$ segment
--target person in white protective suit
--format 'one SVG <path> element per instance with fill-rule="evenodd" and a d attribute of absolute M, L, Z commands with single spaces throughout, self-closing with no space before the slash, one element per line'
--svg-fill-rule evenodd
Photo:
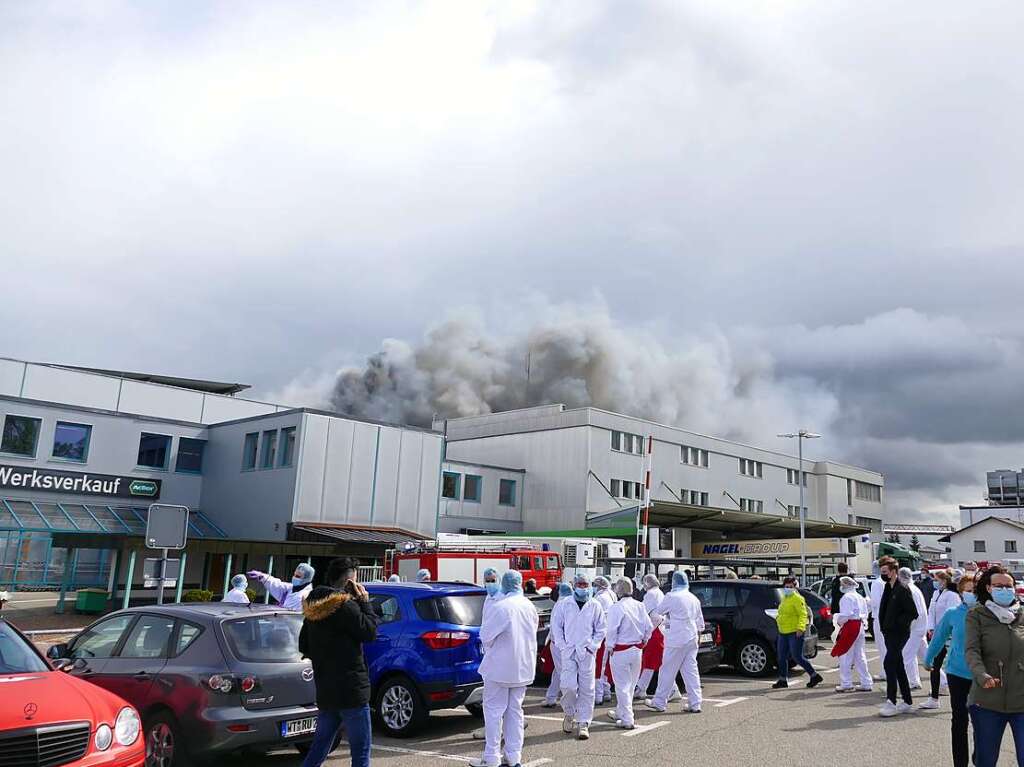
<path fill-rule="evenodd" d="M 561 651 L 561 684 L 562 696 L 561 703 L 565 715 L 562 726 L 565 733 L 575 733 L 579 740 L 589 739 L 589 727 L 594 711 L 596 654 L 606 635 L 606 621 L 603 609 L 591 596 L 589 578 L 581 573 L 574 577 L 572 598 L 566 601 L 566 607 L 552 614 L 551 630 L 555 635 L 554 641 Z"/>
<path fill-rule="evenodd" d="M 686 713 L 700 713 L 702 705 L 702 691 L 697 659 L 700 634 L 705 627 L 700 600 L 689 591 L 689 582 L 685 571 L 675 571 L 672 577 L 672 589 L 663 599 L 656 614 L 666 619 L 664 656 L 655 697 L 644 704 L 660 713 L 666 710 L 669 697 L 674 686 L 677 673 L 682 672 L 687 698 L 682 710 Z"/>
<path fill-rule="evenodd" d="M 248 584 L 246 576 L 242 574 L 236 574 L 230 581 L 231 588 L 225 595 L 221 602 L 225 603 L 250 604 L 250 600 L 246 592 Z"/>
<path fill-rule="evenodd" d="M 865 651 L 865 642 L 867 627 L 867 620 L 870 610 L 867 600 L 857 594 L 857 582 L 849 576 L 840 577 L 840 594 L 839 612 L 835 616 L 836 624 L 841 627 L 852 620 L 860 623 L 859 634 L 847 652 L 840 657 L 839 668 L 839 683 L 836 688 L 836 692 L 873 691 L 873 680 L 867 663 Z M 859 688 L 853 685 L 853 669 L 856 669 L 859 681 Z"/>
<path fill-rule="evenodd" d="M 482 620 L 486 620 L 489 613 L 494 604 L 502 599 L 504 595 L 501 590 L 497 570 L 492 567 L 487 567 L 483 572 L 483 584 L 487 594 L 485 598 L 482 613 Z M 486 727 L 474 729 L 470 736 L 475 740 L 486 740 Z"/>
<path fill-rule="evenodd" d="M 396 583 L 401 582 L 401 577 L 397 574 L 392 574 L 388 579 L 389 584 L 390 583 Z"/>
<path fill-rule="evenodd" d="M 883 633 L 881 629 L 880 614 L 881 603 L 886 581 L 877 575 L 871 582 L 870 591 L 870 605 L 873 619 L 875 647 L 879 654 L 879 666 L 882 672 L 875 676 L 875 681 L 886 681 L 884 661 L 886 653 L 886 647 Z"/>
<path fill-rule="evenodd" d="M 608 658 L 605 651 L 605 645 L 599 648 L 596 658 L 595 702 L 599 704 L 611 701 L 611 685 L 608 679 Z M 592 582 L 594 599 L 599 603 L 604 612 L 606 621 L 610 607 L 618 600 L 611 588 L 608 579 L 603 576 L 597 575 Z"/>
<path fill-rule="evenodd" d="M 549 630 L 547 637 L 547 642 L 550 648 L 553 667 L 550 683 L 545 696 L 545 700 L 542 706 L 546 708 L 554 708 L 558 703 L 559 694 L 561 690 L 561 649 L 556 642 L 555 633 Z M 572 587 L 567 583 L 559 583 L 556 593 L 557 597 L 549 621 L 554 622 L 554 615 L 557 610 L 569 608 L 572 601 Z"/>
<path fill-rule="evenodd" d="M 654 626 L 654 630 L 649 641 L 643 650 L 640 676 L 634 694 L 634 698 L 648 700 L 648 692 L 654 673 L 659 671 L 663 661 L 664 647 L 664 635 L 661 626 L 663 618 L 657 614 L 657 609 L 664 597 L 658 577 L 653 574 L 646 574 L 643 579 L 642 584 L 645 591 L 643 605 Z M 674 683 L 668 702 L 682 698 L 677 684 Z"/>
<path fill-rule="evenodd" d="M 903 649 L 903 658 L 910 686 L 912 690 L 922 689 L 919 660 L 923 662 L 927 652 L 928 608 L 927 603 L 922 592 L 913 581 L 912 571 L 908 568 L 903 567 L 898 570 L 898 577 L 901 583 L 910 589 L 919 616 L 911 625 L 910 637 Z"/>
<path fill-rule="evenodd" d="M 534 681 L 537 653 L 538 612 L 524 595 L 522 574 L 511 569 L 502 576 L 500 590 L 503 598 L 494 602 L 484 616 L 480 631 L 484 654 L 479 670 L 484 683 L 483 702 L 485 725 L 485 747 L 482 757 L 471 762 L 472 767 L 498 767 L 502 764 L 518 767 L 521 763 L 524 734 L 523 702 L 527 688 Z"/>
<path fill-rule="evenodd" d="M 654 627 L 642 603 L 633 598 L 633 582 L 627 578 L 620 578 L 615 585 L 615 593 L 618 599 L 609 609 L 605 644 L 616 692 L 616 709 L 607 713 L 619 728 L 634 729 L 633 694 L 641 669 L 642 649 L 650 638 Z"/>
<path fill-rule="evenodd" d="M 290 583 L 282 581 L 269 574 L 254 570 L 247 573 L 248 577 L 262 583 L 264 587 L 283 609 L 292 611 L 301 612 L 303 607 L 303 602 L 312 590 L 312 581 L 315 574 L 314 568 L 306 563 L 301 563 L 296 568 Z"/>
<path fill-rule="evenodd" d="M 425 582 L 429 582 L 431 579 L 431 574 L 429 570 L 425 568 L 421 568 L 417 573 L 416 577 L 416 581 L 421 583 Z"/>

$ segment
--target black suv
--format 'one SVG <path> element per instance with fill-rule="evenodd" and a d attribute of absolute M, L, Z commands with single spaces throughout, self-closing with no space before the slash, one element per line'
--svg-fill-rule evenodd
<path fill-rule="evenodd" d="M 705 622 L 715 622 L 721 632 L 725 663 L 733 666 L 742 674 L 748 676 L 762 676 L 771 673 L 776 664 L 776 647 L 778 635 L 776 617 L 781 598 L 781 583 L 760 580 L 723 580 L 690 581 L 690 591 L 701 601 Z M 813 620 L 813 616 L 809 616 L 804 648 L 805 656 L 811 658 L 816 657 L 818 635 Z"/>

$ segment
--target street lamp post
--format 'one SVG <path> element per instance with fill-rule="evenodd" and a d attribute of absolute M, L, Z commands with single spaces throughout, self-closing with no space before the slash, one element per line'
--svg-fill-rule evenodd
<path fill-rule="evenodd" d="M 804 493 L 804 473 L 802 443 L 806 439 L 820 438 L 821 435 L 803 429 L 794 433 L 787 433 L 776 435 L 781 438 L 796 438 L 798 442 L 798 456 L 799 468 L 798 473 L 799 503 L 798 509 L 800 524 L 801 585 L 807 587 L 806 570 L 805 520 Z"/>

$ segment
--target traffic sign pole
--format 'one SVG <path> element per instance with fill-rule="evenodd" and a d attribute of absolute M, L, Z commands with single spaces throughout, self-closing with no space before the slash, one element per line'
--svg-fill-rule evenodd
<path fill-rule="evenodd" d="M 157 605 L 163 605 L 164 601 L 164 591 L 166 579 L 166 570 L 168 559 L 168 549 L 164 548 L 162 551 L 162 557 L 160 565 L 160 571 L 158 588 Z"/>

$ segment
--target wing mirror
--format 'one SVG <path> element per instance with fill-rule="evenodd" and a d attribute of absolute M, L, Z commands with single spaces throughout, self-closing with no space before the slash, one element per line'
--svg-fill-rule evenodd
<path fill-rule="evenodd" d="M 54 660 L 67 659 L 68 646 L 66 643 L 53 644 L 47 651 L 45 655 L 49 659 Z"/>
<path fill-rule="evenodd" d="M 51 665 L 55 670 L 67 672 L 71 670 L 73 663 L 70 659 L 64 658 L 52 659 Z"/>

